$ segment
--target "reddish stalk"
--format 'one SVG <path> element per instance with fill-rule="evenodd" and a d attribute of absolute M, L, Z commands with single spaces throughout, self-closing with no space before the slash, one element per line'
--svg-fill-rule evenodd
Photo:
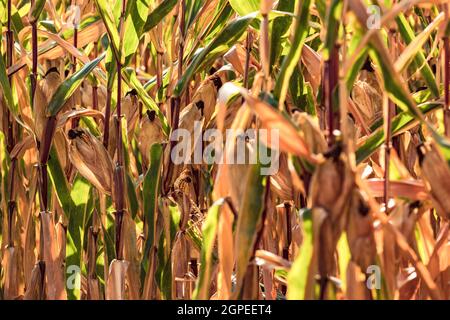
<path fill-rule="evenodd" d="M 291 205 L 287 201 L 284 205 L 285 209 L 286 219 L 286 242 L 282 252 L 282 255 L 284 259 L 289 261 L 289 250 L 292 240 L 291 216 L 290 214 L 291 210 Z M 282 289 L 283 294 L 286 294 L 288 288 L 284 285 L 283 284 Z"/>
<path fill-rule="evenodd" d="M 108 87 L 107 86 L 106 99 L 105 113 L 104 117 L 105 119 L 104 123 L 103 140 L 103 145 L 104 145 L 106 149 L 108 149 L 109 139 L 110 122 L 111 112 L 112 88 Z"/>
<path fill-rule="evenodd" d="M 75 13 L 74 23 L 73 21 L 74 27 L 74 35 L 73 44 L 76 49 L 78 45 L 78 23 L 76 14 Z M 72 73 L 75 73 L 76 71 L 76 67 L 77 59 L 74 55 L 72 58 Z M 72 129 L 76 128 L 79 124 L 79 118 L 75 117 L 77 118 L 72 119 Z M 74 95 L 74 97 L 72 99 L 74 100 L 74 104 L 78 102 Z M 72 107 L 75 108 L 75 105 Z"/>
<path fill-rule="evenodd" d="M 94 82 L 92 89 L 92 108 L 95 110 L 99 110 L 98 105 L 98 87 L 96 82 Z M 94 44 L 94 57 L 95 59 L 98 55 L 98 45 L 97 40 Z"/>
<path fill-rule="evenodd" d="M 43 220 L 42 214 L 48 212 L 48 179 L 47 164 L 52 140 L 56 125 L 56 117 L 53 116 L 47 119 L 44 131 L 42 136 L 37 138 L 39 141 L 37 147 L 39 151 L 39 158 L 38 181 L 40 212 L 39 218 L 41 227 L 40 230 L 40 239 L 41 239 L 38 252 L 38 263 L 42 281 L 40 287 L 39 298 L 43 299 L 45 295 L 45 275 L 46 267 L 44 259 L 44 243 L 43 239 L 49 235 L 44 235 Z M 37 25 L 38 17 L 36 17 L 31 21 L 32 33 L 32 74 L 30 75 L 31 81 L 31 103 L 34 108 L 34 101 L 37 84 L 38 54 L 38 48 Z M 35 0 L 31 0 L 31 9 L 34 6 Z"/>
<path fill-rule="evenodd" d="M 37 18 L 31 23 L 32 29 L 32 66 L 31 85 L 33 104 L 34 102 L 34 96 L 36 88 L 37 82 L 37 78 L 38 56 L 38 50 L 37 29 Z M 31 0 L 31 4 L 33 7 L 35 0 Z"/>
<path fill-rule="evenodd" d="M 7 213 L 8 221 L 8 247 L 14 247 L 14 214 L 16 207 L 14 181 L 16 169 L 17 162 L 17 158 L 11 158 L 11 163 L 9 173 L 9 193 Z M 7 69 L 12 65 L 13 61 L 13 32 L 11 28 L 11 0 L 8 0 L 8 10 L 7 33 Z M 6 116 L 8 122 L 7 141 L 7 150 L 10 154 L 15 144 L 14 131 L 14 120 L 11 116 L 9 109 L 7 109 Z M 8 78 L 10 86 L 12 83 L 12 74 Z"/>
<path fill-rule="evenodd" d="M 186 9 L 185 0 L 181 0 L 180 7 L 179 19 L 180 19 L 179 25 L 180 39 L 179 43 L 178 60 L 178 64 L 177 68 L 178 74 L 178 79 L 181 79 L 183 74 L 183 62 L 185 34 L 185 13 Z M 171 98 L 169 116 L 172 132 L 178 128 L 179 116 L 181 104 L 181 97 L 174 97 L 176 98 Z M 164 183 L 164 192 L 167 194 L 170 189 L 173 170 L 173 164 L 169 156 L 167 166 L 167 172 Z M 170 151 L 169 154 L 170 155 L 173 149 L 176 144 L 176 141 L 170 141 L 169 148 Z"/>
<path fill-rule="evenodd" d="M 335 44 L 330 54 L 330 58 L 325 63 L 325 70 L 324 74 L 325 78 L 324 92 L 325 96 L 325 108 L 327 112 L 328 118 L 328 142 L 329 146 L 334 145 L 335 139 L 333 132 L 335 130 L 340 130 L 340 115 L 339 110 L 335 102 L 339 100 L 335 100 L 336 90 L 338 84 L 339 70 L 339 45 Z"/>
<path fill-rule="evenodd" d="M 246 44 L 246 57 L 244 75 L 244 81 L 243 81 L 245 89 L 246 88 L 248 88 L 250 62 L 251 56 L 251 52 L 253 44 L 253 37 L 249 29 L 247 33 Z"/>
<path fill-rule="evenodd" d="M 269 16 L 268 18 L 269 11 L 266 7 L 267 12 L 263 12 L 262 15 L 263 18 L 261 24 L 261 28 L 260 45 L 259 43 L 260 49 L 260 54 L 262 70 L 263 70 L 264 80 L 262 86 L 262 91 L 266 91 L 270 88 L 268 86 L 270 78 L 270 69 L 269 34 Z"/>
<path fill-rule="evenodd" d="M 444 44 L 444 92 L 445 106 L 444 119 L 445 135 L 450 138 L 450 48 L 449 37 L 446 33 L 443 38 Z M 444 9 L 446 17 L 445 21 L 449 22 L 449 11 L 448 4 L 444 4 Z"/>
<path fill-rule="evenodd" d="M 178 64 L 177 68 L 178 72 L 178 79 L 181 79 L 183 72 L 183 62 L 184 52 L 185 30 L 185 8 L 186 10 L 185 0 L 181 0 L 180 7 L 180 13 L 179 17 L 180 19 L 179 28 L 180 36 L 178 58 Z"/>
<path fill-rule="evenodd" d="M 392 147 L 392 126 L 391 122 L 393 117 L 395 113 L 395 104 L 390 98 L 387 103 L 385 103 L 384 117 L 385 121 L 384 127 L 385 135 L 385 140 L 384 144 L 385 152 L 384 165 L 385 169 L 384 172 L 384 181 L 383 200 L 385 205 L 386 213 L 388 209 L 389 194 L 390 182 L 390 159 Z M 396 32 L 394 28 L 389 31 L 390 45 L 390 53 L 392 58 L 396 58 Z"/>
<path fill-rule="evenodd" d="M 8 0 L 8 10 L 6 39 L 7 43 L 6 62 L 6 66 L 7 70 L 12 64 L 13 56 L 14 36 L 11 26 L 12 21 L 11 16 L 12 5 L 11 2 L 13 0 Z M 6 116 L 8 123 L 8 129 L 6 137 L 7 150 L 9 152 L 13 149 L 14 145 L 14 122 L 8 109 L 6 109 Z M 8 79 L 10 86 L 12 83 L 12 75 L 8 75 Z"/>
<path fill-rule="evenodd" d="M 119 57 L 116 57 L 117 71 L 117 106 L 116 110 L 117 116 L 117 130 L 116 134 L 117 138 L 117 155 L 116 166 L 114 174 L 114 184 L 116 197 L 115 198 L 115 223 L 116 229 L 115 240 L 116 258 L 119 260 L 123 260 L 123 252 L 121 235 L 123 222 L 124 208 L 124 159 L 122 139 L 122 109 L 121 105 L 122 87 L 122 80 L 121 75 L 122 69 L 122 65 Z M 121 39 L 123 39 L 123 27 L 126 5 L 126 0 L 122 0 L 122 8 L 119 26 L 119 30 L 121 34 Z"/>
<path fill-rule="evenodd" d="M 157 53 L 156 68 L 156 73 L 157 91 L 155 92 L 159 92 L 159 91 L 163 85 L 163 62 L 164 50 L 162 46 L 161 45 L 161 40 L 163 36 L 162 33 L 162 27 L 159 25 L 156 26 L 157 38 L 157 43 L 155 43 Z M 161 110 L 162 105 L 161 101 L 158 101 L 158 105 Z M 145 56 L 146 49 L 145 47 L 143 51 L 143 52 Z M 145 63 L 146 66 L 149 63 Z M 148 60 L 143 60 L 146 61 Z"/>

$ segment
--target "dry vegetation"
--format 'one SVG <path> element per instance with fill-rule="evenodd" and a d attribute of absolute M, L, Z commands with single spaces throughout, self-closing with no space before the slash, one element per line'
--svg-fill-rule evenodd
<path fill-rule="evenodd" d="M 1 55 L 0 60 L 0 174 L 1 299 L 448 299 L 450 295 L 450 191 L 449 18 L 450 2 L 445 0 L 384 1 L 354 0 L 0 0 Z M 201 129 L 279 129 L 280 169 L 271 176 L 260 175 L 261 164 L 174 164 L 169 156 L 175 145 L 168 137 L 178 127 L 194 132 L 194 121 L 201 121 Z M 238 137 L 231 136 L 227 142 L 226 155 L 237 149 Z M 374 3 L 381 10 L 379 19 L 366 8 Z M 264 143 L 274 149 L 273 140 Z"/>

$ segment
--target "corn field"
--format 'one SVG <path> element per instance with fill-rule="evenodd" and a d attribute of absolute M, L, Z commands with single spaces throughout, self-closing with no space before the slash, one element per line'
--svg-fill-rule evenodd
<path fill-rule="evenodd" d="M 298 300 L 394 300 L 450 299 L 450 0 L 439 0 L 0 0 L 0 216 L 1 262 L 0 299 L 39 300 L 233 299 Z"/>

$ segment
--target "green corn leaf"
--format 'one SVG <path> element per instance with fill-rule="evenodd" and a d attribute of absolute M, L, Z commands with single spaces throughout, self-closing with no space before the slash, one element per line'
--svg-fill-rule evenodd
<path fill-rule="evenodd" d="M 51 147 L 50 157 L 48 162 L 49 174 L 54 190 L 68 221 L 66 253 L 66 269 L 69 274 L 73 274 L 74 267 L 80 271 L 84 268 L 82 256 L 83 252 L 84 235 L 85 225 L 92 207 L 93 203 L 88 206 L 88 202 L 92 199 L 90 192 L 91 186 L 84 178 L 80 177 L 76 178 L 73 184 L 72 188 L 70 188 L 63 169 L 60 164 L 58 155 L 55 148 Z M 81 295 L 80 287 L 76 285 L 67 288 L 69 299 L 79 299 Z M 75 280 L 75 284 L 80 284 L 81 278 Z"/>
<path fill-rule="evenodd" d="M 30 16 L 30 22 L 35 21 L 37 21 L 44 8 L 46 0 L 36 0 L 36 1 L 32 7 L 31 9 Z"/>
<path fill-rule="evenodd" d="M 343 2 L 340 0 L 333 0 L 328 11 L 327 22 L 327 29 L 325 42 L 325 46 L 323 51 L 322 56 L 324 60 L 328 60 L 331 52 L 336 42 L 337 37 L 338 37 L 340 22 L 342 14 Z"/>
<path fill-rule="evenodd" d="M 70 188 L 63 169 L 60 163 L 59 159 L 58 154 L 54 146 L 52 146 L 50 152 L 50 156 L 48 161 L 49 175 L 52 181 L 52 185 L 57 186 L 55 189 L 57 197 L 66 215 L 70 215 L 75 205 L 70 194 Z"/>
<path fill-rule="evenodd" d="M 270 41 L 270 53 L 271 69 L 273 66 L 276 62 L 281 54 L 282 50 L 283 35 L 288 31 L 292 21 L 291 17 L 285 16 L 287 17 L 278 17 L 273 20 L 272 31 Z M 277 10 L 290 12 L 294 12 L 294 6 L 295 2 L 290 0 L 280 0 L 277 6 Z"/>
<path fill-rule="evenodd" d="M 144 26 L 147 20 L 148 15 L 150 10 L 150 0 L 141 0 L 139 1 L 128 1 L 127 6 L 126 12 L 126 16 L 123 27 L 124 29 L 124 36 L 121 42 L 120 52 L 124 60 L 123 66 L 129 65 L 128 64 L 136 53 L 139 43 L 139 41 L 143 33 Z"/>
<path fill-rule="evenodd" d="M 347 90 L 351 90 L 357 77 L 359 72 L 363 66 L 368 56 L 368 49 L 369 48 L 365 47 L 357 54 L 356 61 L 350 68 L 345 76 Z M 350 41 L 350 45 L 349 46 L 347 55 L 352 56 L 355 52 L 357 50 L 358 46 L 362 39 L 363 35 L 360 29 L 356 29 L 353 33 L 353 35 Z"/>
<path fill-rule="evenodd" d="M 160 180 L 160 174 L 162 162 L 163 148 L 161 144 L 155 144 L 151 146 L 150 155 L 150 166 L 144 177 L 143 188 L 143 205 L 144 219 L 146 234 L 146 238 L 144 248 L 144 253 L 142 262 L 144 269 L 147 269 L 149 254 L 151 247 L 156 244 L 155 241 L 155 237 L 156 219 L 158 211 L 158 199 Z"/>
<path fill-rule="evenodd" d="M 218 199 L 209 209 L 204 223 L 202 228 L 203 238 L 200 259 L 200 268 L 199 275 L 194 293 L 193 295 L 195 300 L 205 300 L 209 299 L 209 283 L 211 282 L 213 262 L 213 249 L 218 229 L 219 216 L 221 208 L 225 202 L 223 199 Z"/>
<path fill-rule="evenodd" d="M 383 145 L 385 138 L 383 128 L 380 123 L 378 129 L 370 135 L 362 146 L 360 146 L 356 152 L 356 159 L 357 163 L 360 163 L 372 155 L 379 147 Z M 402 112 L 392 119 L 392 135 L 394 136 L 399 134 L 411 128 L 420 122 L 409 112 Z M 442 103 L 435 103 L 431 102 L 420 105 L 419 108 L 425 115 L 437 109 L 442 107 Z"/>
<path fill-rule="evenodd" d="M 405 111 L 409 111 L 420 120 L 422 116 L 410 94 L 403 78 L 395 70 L 385 43 L 379 30 L 376 30 L 370 39 L 370 49 L 369 53 L 372 59 L 379 66 L 383 80 L 384 86 L 388 94 L 390 99 L 396 103 L 401 108 Z M 367 9 L 360 0 L 349 1 L 349 7 L 355 14 L 363 31 L 366 32 L 368 28 L 367 25 L 368 16 Z"/>
<path fill-rule="evenodd" d="M 231 6 L 236 13 L 241 16 L 245 16 L 256 11 L 259 11 L 260 7 L 260 1 L 262 0 L 248 0 L 244 1 L 240 0 L 229 0 L 229 2 Z"/>
<path fill-rule="evenodd" d="M 309 10 L 311 2 L 310 0 L 306 0 L 298 4 L 300 8 L 297 8 L 297 18 L 295 22 L 295 34 L 288 54 L 283 61 L 282 67 L 277 79 L 274 91 L 275 98 L 279 101 L 279 105 L 283 106 L 289 86 L 289 81 L 300 58 L 303 45 L 308 32 L 308 24 Z"/>
<path fill-rule="evenodd" d="M 78 176 L 73 183 L 70 193 L 74 206 L 72 212 L 70 212 L 67 231 L 66 262 L 66 270 L 71 271 L 68 269 L 72 266 L 78 266 L 84 273 L 86 269 L 83 259 L 83 249 L 85 246 L 85 233 L 87 229 L 87 224 L 89 217 L 92 213 L 94 203 L 91 191 L 92 188 L 89 182 L 81 176 Z M 80 292 L 78 292 L 79 289 L 75 287 L 70 294 L 79 299 Z"/>
<path fill-rule="evenodd" d="M 303 240 L 298 253 L 290 270 L 287 279 L 289 284 L 287 294 L 287 298 L 293 300 L 300 300 L 305 298 L 305 294 L 310 265 L 313 255 L 313 229 L 312 214 L 309 208 L 302 213 Z"/>
<path fill-rule="evenodd" d="M 131 88 L 135 89 L 139 97 L 145 106 L 150 110 L 154 110 L 161 122 L 163 131 L 168 137 L 170 130 L 167 119 L 161 111 L 158 106 L 155 102 L 149 95 L 141 83 L 137 78 L 135 71 L 129 68 L 127 68 L 122 74 L 122 76 L 125 81 Z"/>
<path fill-rule="evenodd" d="M 426 59 L 424 54 L 419 45 L 414 60 L 417 67 L 423 66 L 420 71 L 430 89 L 435 97 L 439 97 L 439 90 L 432 70 Z M 399 31 L 406 44 L 410 44 L 415 40 L 415 36 L 413 31 L 411 27 L 402 12 L 396 19 Z"/>
<path fill-rule="evenodd" d="M 259 164 L 251 165 L 247 180 L 245 183 L 245 190 L 242 196 L 242 203 L 239 212 L 236 231 L 235 244 L 235 248 L 237 248 L 236 259 L 236 294 L 239 295 L 250 259 L 254 248 L 259 224 L 260 226 L 264 205 L 264 200 L 265 188 L 264 183 L 268 183 L 265 177 L 260 174 L 261 167 Z"/>
<path fill-rule="evenodd" d="M 8 78 L 7 71 L 3 58 L 4 57 L 0 57 L 0 82 L 3 90 L 3 94 L 6 99 L 7 103 L 6 104 L 11 113 L 15 116 L 14 117 L 18 118 L 19 114 L 18 106 L 13 97 L 12 89 L 9 82 Z"/>
<path fill-rule="evenodd" d="M 242 17 L 238 18 L 229 23 L 209 44 L 206 48 L 202 49 L 200 53 L 196 56 L 185 71 L 182 78 L 178 82 L 174 90 L 173 96 L 178 97 L 182 94 L 191 78 L 193 77 L 194 73 L 198 71 L 198 68 L 210 53 L 216 54 L 225 52 L 237 41 L 238 41 L 249 25 L 256 17 L 258 13 L 253 13 Z"/>
<path fill-rule="evenodd" d="M 55 116 L 62 108 L 75 91 L 81 84 L 84 79 L 89 73 L 93 71 L 100 61 L 104 58 L 105 54 L 104 53 L 97 58 L 86 64 L 79 70 L 61 83 L 52 97 L 48 106 L 47 113 L 48 116 Z"/>
<path fill-rule="evenodd" d="M 107 0 L 95 0 L 96 5 L 99 13 L 103 21 L 108 33 L 110 40 L 112 48 L 117 59 L 119 59 L 122 63 L 120 52 L 120 36 L 119 34 L 115 16 L 111 10 L 111 3 Z M 119 1 L 115 2 L 119 4 Z"/>
<path fill-rule="evenodd" d="M 153 28 L 165 17 L 170 13 L 175 6 L 177 4 L 178 0 L 163 0 L 148 16 L 145 24 L 143 28 L 143 33 L 145 33 L 149 31 Z"/>

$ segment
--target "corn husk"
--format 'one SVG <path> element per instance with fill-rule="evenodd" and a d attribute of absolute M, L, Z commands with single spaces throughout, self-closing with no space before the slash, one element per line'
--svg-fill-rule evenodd
<path fill-rule="evenodd" d="M 134 131 L 134 130 L 138 120 L 138 103 L 135 96 L 127 95 L 121 99 L 121 113 L 122 117 L 127 121 L 122 123 L 122 127 L 126 122 L 128 136 Z M 117 120 L 118 122 L 117 109 L 110 119 L 109 132 L 108 149 L 110 153 L 111 157 L 113 157 L 117 146 Z"/>
<path fill-rule="evenodd" d="M 90 106 L 93 107 L 92 102 L 93 104 L 93 87 L 90 85 L 85 84 L 81 89 L 81 97 L 82 105 L 86 107 Z M 104 111 L 104 109 L 106 105 L 106 99 L 107 91 L 105 86 L 101 85 L 100 84 L 97 88 L 97 95 L 98 109 Z"/>
<path fill-rule="evenodd" d="M 35 132 L 36 136 L 39 141 L 42 137 L 47 116 L 46 113 L 47 107 L 53 95 L 56 91 L 58 87 L 61 83 L 61 79 L 59 73 L 56 68 L 50 68 L 45 76 L 42 80 L 37 83 L 34 100 L 33 113 L 33 117 L 35 128 Z"/>
<path fill-rule="evenodd" d="M 318 237 L 318 268 L 322 283 L 321 289 L 322 293 L 326 290 L 326 279 L 335 273 L 335 259 L 334 254 L 337 243 L 341 234 L 345 227 L 347 218 L 348 207 L 352 190 L 354 186 L 354 175 L 350 168 L 348 161 L 345 155 L 341 153 L 328 159 L 317 167 L 311 180 L 310 189 L 309 202 L 313 209 L 322 209 L 323 213 L 326 214 L 320 227 L 320 233 Z"/>
<path fill-rule="evenodd" d="M 450 170 L 447 163 L 443 158 L 436 146 L 432 145 L 429 147 L 422 147 L 422 153 L 424 153 L 420 162 L 421 164 L 421 175 L 426 182 L 427 180 L 427 187 L 437 212 L 440 216 L 446 219 L 450 219 Z"/>
<path fill-rule="evenodd" d="M 327 147 L 327 143 L 323 134 L 320 130 L 318 123 L 314 120 L 311 116 L 304 112 L 295 112 L 293 116 L 293 120 L 300 130 L 300 134 L 303 138 L 309 147 L 310 151 L 317 154 L 326 152 Z"/>
<path fill-rule="evenodd" d="M 210 121 L 215 110 L 218 88 L 221 84 L 220 78 L 217 76 L 212 76 L 202 82 L 192 98 L 192 103 L 195 104 L 200 111 L 205 120 L 206 125 Z M 220 85 L 217 85 L 219 81 Z"/>
<path fill-rule="evenodd" d="M 336 158 L 330 158 L 316 168 L 310 186 L 310 196 L 309 203 L 314 207 L 320 207 L 325 209 L 331 216 L 333 223 L 338 222 L 343 214 L 344 208 L 348 203 L 351 189 L 354 185 L 354 176 L 346 159 L 342 155 Z"/>
<path fill-rule="evenodd" d="M 139 141 L 138 146 L 144 161 L 148 166 L 149 164 L 150 151 L 153 144 L 158 143 L 162 143 L 164 140 L 164 135 L 163 133 L 160 119 L 156 115 L 156 111 L 148 111 L 141 119 L 139 127 L 140 127 L 138 137 Z"/>
<path fill-rule="evenodd" d="M 196 130 L 200 130 L 203 128 L 204 118 L 201 111 L 195 103 L 191 103 L 181 111 L 178 129 L 183 129 L 188 131 L 191 142 L 190 150 L 192 155 L 195 149 L 196 144 L 201 142 L 202 137 L 194 135 L 195 128 L 196 123 L 199 128 Z M 174 166 L 174 167 L 171 179 L 172 183 L 176 180 L 184 169 L 184 165 L 179 164 Z M 169 148 L 167 148 L 166 151 L 165 158 L 172 156 L 168 154 Z"/>
<path fill-rule="evenodd" d="M 361 116 L 365 124 L 369 126 L 382 117 L 383 93 L 376 77 L 374 73 L 364 70 L 358 75 L 358 79 L 354 85 L 351 94 L 353 101 Z"/>
<path fill-rule="evenodd" d="M 77 128 L 69 131 L 69 158 L 71 162 L 83 177 L 84 177 L 96 187 L 100 191 L 107 194 L 111 194 L 112 186 L 112 178 L 113 168 L 112 161 L 102 143 L 87 130 L 81 128 Z"/>
<path fill-rule="evenodd" d="M 376 254 L 375 240 L 373 236 L 374 232 L 373 227 L 373 220 L 370 209 L 362 192 L 358 189 L 354 189 L 352 192 L 349 213 L 347 229 L 347 237 L 351 254 L 352 254 L 352 259 L 362 270 L 366 270 L 368 266 L 373 265 Z"/>

